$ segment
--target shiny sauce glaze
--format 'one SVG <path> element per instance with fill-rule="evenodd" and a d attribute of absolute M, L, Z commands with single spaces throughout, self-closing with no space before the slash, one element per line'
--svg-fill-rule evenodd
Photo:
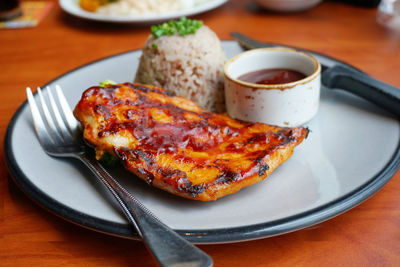
<path fill-rule="evenodd" d="M 169 101 L 164 102 L 157 99 L 161 92 L 159 88 L 146 87 L 128 83 L 123 85 L 104 87 L 93 87 L 85 92 L 83 99 L 78 105 L 79 110 L 93 110 L 95 114 L 105 118 L 98 128 L 98 139 L 110 135 L 117 135 L 122 131 L 128 131 L 138 143 L 134 148 L 112 147 L 113 151 L 120 159 L 128 169 L 134 169 L 138 158 L 145 162 L 144 166 L 137 168 L 137 172 L 151 184 L 157 174 L 161 174 L 165 182 L 177 186 L 180 191 L 195 195 L 205 190 L 210 184 L 193 184 L 187 178 L 185 173 L 176 169 L 161 168 L 157 161 L 159 155 L 167 154 L 181 163 L 194 163 L 196 168 L 216 167 L 219 171 L 217 178 L 211 184 L 224 184 L 234 182 L 255 174 L 264 175 L 269 168 L 264 159 L 276 149 L 296 140 L 300 136 L 300 132 L 295 132 L 290 128 L 259 125 L 233 120 L 226 116 L 205 111 L 199 108 L 185 109 Z M 230 158 L 222 158 L 226 153 L 242 154 L 244 160 L 248 164 L 244 167 L 232 168 Z M 207 152 L 206 156 L 197 156 L 189 155 L 191 151 L 196 152 Z M 168 119 L 162 120 L 154 118 L 154 111 Z M 167 101 L 170 97 L 163 95 Z M 158 97 L 151 97 L 153 93 Z M 261 132 L 257 127 L 263 128 Z"/>
<path fill-rule="evenodd" d="M 281 84 L 294 82 L 305 78 L 307 76 L 302 73 L 294 70 L 289 69 L 269 68 L 271 69 L 262 69 L 246 73 L 238 77 L 239 80 L 251 83 L 268 85 L 271 84 Z"/>

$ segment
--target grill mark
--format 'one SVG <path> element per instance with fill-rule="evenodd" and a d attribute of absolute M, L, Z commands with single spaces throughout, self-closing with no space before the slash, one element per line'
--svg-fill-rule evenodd
<path fill-rule="evenodd" d="M 227 184 L 232 183 L 242 178 L 242 175 L 239 173 L 228 170 L 224 170 L 223 169 L 222 174 L 218 175 L 217 179 L 215 180 L 214 184 Z"/>
<path fill-rule="evenodd" d="M 261 176 L 265 175 L 265 174 L 269 169 L 269 168 L 268 164 L 260 164 L 259 166 L 258 175 Z"/>

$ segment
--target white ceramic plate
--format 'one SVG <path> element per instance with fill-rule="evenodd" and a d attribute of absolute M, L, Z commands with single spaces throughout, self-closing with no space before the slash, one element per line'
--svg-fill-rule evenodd
<path fill-rule="evenodd" d="M 64 11 L 74 16 L 86 19 L 98 21 L 118 23 L 156 23 L 169 20 L 178 18 L 184 16 L 191 16 L 214 9 L 224 4 L 228 0 L 211 0 L 203 4 L 190 8 L 168 13 L 159 15 L 128 16 L 117 16 L 105 15 L 92 12 L 88 12 L 79 7 L 79 0 L 59 0 L 59 4 Z"/>
<path fill-rule="evenodd" d="M 400 164 L 400 124 L 398 120 L 364 100 L 344 92 L 322 88 L 320 108 L 315 118 L 306 125 L 311 131 L 307 139 L 295 149 L 293 156 L 270 175 L 266 180 L 216 201 L 204 203 L 177 197 L 151 187 L 123 170 L 114 171 L 115 176 L 136 196 L 165 223 L 194 243 L 209 243 L 232 242 L 261 238 L 297 230 L 324 221 L 348 210 L 375 193 L 394 175 Z M 80 163 L 73 160 L 52 158 L 43 152 L 35 135 L 28 105 L 24 103 L 14 116 L 8 128 L 5 141 L 5 154 L 10 171 L 16 182 L 25 192 L 47 209 L 72 222 L 95 230 L 123 237 L 137 238 L 130 228 L 115 201 Z M 106 79 L 122 82 L 132 81 L 137 68 L 141 51 L 131 51 L 94 62 L 71 71 L 49 82 L 50 87 L 58 84 L 62 87 L 70 104 L 74 107 L 85 89 Z M 242 51 L 235 41 L 224 41 L 223 46 L 229 58 Z M 320 56 L 321 63 L 329 66 L 338 61 Z"/>

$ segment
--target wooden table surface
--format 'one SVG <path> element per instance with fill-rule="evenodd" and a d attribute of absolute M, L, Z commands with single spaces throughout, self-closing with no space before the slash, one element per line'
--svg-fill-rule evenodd
<path fill-rule="evenodd" d="M 310 228 L 271 238 L 239 243 L 199 246 L 212 256 L 216 266 L 400 266 L 400 172 L 397 172 L 384 188 L 365 202 L 344 214 Z M 280 14 L 261 11 L 250 1 L 232 0 L 221 7 L 196 17 L 213 29 L 222 40 L 231 39 L 230 32 L 236 31 L 245 33 L 260 40 L 296 46 L 321 52 L 352 64 L 384 82 L 400 87 L 400 35 L 385 29 L 376 23 L 376 10 L 352 6 L 337 2 L 325 2 L 307 12 L 288 14 Z M 0 133 L 3 140 L 8 123 L 15 111 L 25 100 L 25 86 L 35 88 L 80 65 L 114 54 L 141 48 L 149 33 L 149 26 L 104 24 L 82 20 L 68 15 L 61 10 L 56 1 L 52 10 L 36 28 L 0 30 L 0 91 L 2 103 L 0 107 Z M 65 221 L 41 208 L 26 196 L 11 180 L 2 154 L 0 189 L 0 266 L 60 266 L 67 265 L 104 266 L 156 266 L 154 262 L 142 243 L 110 236 L 85 229 Z"/>

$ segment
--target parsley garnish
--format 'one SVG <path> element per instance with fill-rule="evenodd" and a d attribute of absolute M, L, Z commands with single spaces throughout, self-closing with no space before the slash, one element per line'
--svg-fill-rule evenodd
<path fill-rule="evenodd" d="M 100 86 L 104 87 L 108 85 L 114 85 L 117 83 L 111 80 L 107 79 L 108 80 L 105 80 L 99 83 L 100 85 Z"/>
<path fill-rule="evenodd" d="M 177 33 L 181 36 L 187 35 L 190 34 L 195 34 L 198 29 L 203 25 L 203 21 L 189 19 L 185 17 L 181 17 L 179 21 L 173 20 L 164 23 L 159 25 L 155 25 L 151 26 L 151 31 L 152 35 L 156 38 L 158 38 L 164 35 L 173 35 Z"/>

